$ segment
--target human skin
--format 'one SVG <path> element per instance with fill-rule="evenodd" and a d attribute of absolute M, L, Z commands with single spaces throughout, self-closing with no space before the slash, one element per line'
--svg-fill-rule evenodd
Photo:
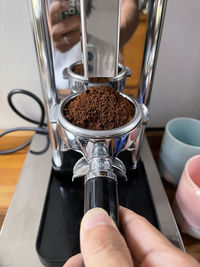
<path fill-rule="evenodd" d="M 83 267 L 83 262 L 86 267 L 114 267 L 131 267 L 135 266 L 148 267 L 169 267 L 173 266 L 180 267 L 184 266 L 193 267 L 200 267 L 197 261 L 176 247 L 171 243 L 154 227 L 144 218 L 125 208 L 120 207 L 120 222 L 121 234 L 120 232 L 112 220 L 104 210 L 100 208 L 96 208 L 88 211 L 84 216 L 81 223 L 80 234 L 81 254 L 76 255 L 71 258 L 65 263 L 64 267 Z"/>

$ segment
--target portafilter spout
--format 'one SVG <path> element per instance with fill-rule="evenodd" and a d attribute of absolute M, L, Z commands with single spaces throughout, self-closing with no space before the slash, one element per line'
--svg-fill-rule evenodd
<path fill-rule="evenodd" d="M 135 141 L 139 132 L 140 126 L 143 122 L 143 115 L 141 105 L 129 97 L 121 93 L 121 95 L 129 100 L 135 108 L 135 112 L 134 116 L 130 122 L 120 127 L 109 130 L 90 130 L 81 128 L 74 125 L 67 120 L 64 115 L 63 109 L 69 101 L 78 96 L 79 94 L 72 95 L 63 100 L 59 106 L 58 117 L 57 130 L 65 145 L 65 149 L 71 149 L 79 152 L 84 156 L 76 164 L 74 167 L 73 180 L 77 177 L 84 176 L 85 182 L 84 189 L 85 201 L 84 206 L 85 212 L 95 207 L 100 207 L 106 210 L 116 223 L 118 225 L 118 202 L 117 175 L 122 176 L 126 178 L 126 170 L 123 162 L 118 159 L 117 156 L 120 152 L 126 150 L 126 149 L 133 150 L 135 146 Z"/>

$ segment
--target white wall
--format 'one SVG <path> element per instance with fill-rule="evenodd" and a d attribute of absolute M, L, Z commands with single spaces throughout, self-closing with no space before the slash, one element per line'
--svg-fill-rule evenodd
<path fill-rule="evenodd" d="M 39 76 L 33 40 L 29 18 L 27 0 L 0 0 L 0 129 L 4 129 L 12 127 L 31 125 L 20 118 L 9 108 L 7 101 L 7 95 L 10 90 L 16 88 L 22 88 L 33 92 L 41 97 Z M 13 97 L 14 103 L 17 103 L 17 107 L 24 113 L 35 118 L 40 114 L 39 109 L 35 103 L 26 96 L 19 96 Z"/>
<path fill-rule="evenodd" d="M 163 33 L 153 89 L 150 110 L 150 117 L 151 121 L 149 125 L 153 127 L 164 126 L 169 119 L 178 116 L 189 116 L 200 119 L 200 28 L 200 0 L 168 0 L 166 18 Z M 21 88 L 29 90 L 41 97 L 39 77 L 31 28 L 29 20 L 28 11 L 27 0 L 0 0 L 0 129 L 9 128 L 15 126 L 24 126 L 28 124 L 17 116 L 9 107 L 7 103 L 7 95 L 10 90 L 14 88 Z M 17 97 L 19 109 L 24 111 L 28 116 L 37 117 L 37 106 L 26 97 L 20 96 L 21 100 Z"/>
<path fill-rule="evenodd" d="M 200 0 L 168 0 L 167 10 L 161 43 L 155 76 L 150 107 L 150 126 L 155 127 L 164 126 L 168 120 L 175 117 L 182 116 L 187 116 L 200 119 L 200 18 L 199 14 L 200 10 Z"/>

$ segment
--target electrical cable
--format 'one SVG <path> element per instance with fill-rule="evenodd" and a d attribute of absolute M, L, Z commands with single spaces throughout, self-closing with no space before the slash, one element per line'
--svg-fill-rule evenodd
<path fill-rule="evenodd" d="M 38 124 L 39 127 L 46 126 L 48 125 L 44 124 L 45 114 L 45 110 L 42 101 L 34 94 L 33 93 L 23 89 L 14 89 L 10 92 L 9 93 L 7 99 L 10 106 L 13 110 L 16 113 L 22 118 L 27 121 L 36 124 Z M 26 117 L 26 116 L 19 112 L 13 104 L 12 100 L 12 96 L 16 94 L 24 94 L 29 96 L 35 100 L 38 103 L 41 110 L 41 117 L 39 122 L 30 118 Z"/>
<path fill-rule="evenodd" d="M 38 127 L 22 127 L 12 128 L 0 133 L 0 137 L 1 137 L 7 134 L 18 131 L 35 131 L 36 133 L 46 135 L 47 140 L 46 145 L 43 150 L 39 151 L 35 151 L 29 150 L 33 154 L 40 154 L 45 153 L 48 149 L 50 144 L 48 132 L 47 128 L 43 128 L 45 125 L 45 127 L 48 125 L 44 123 L 45 117 L 45 110 L 42 102 L 37 96 L 30 92 L 23 89 L 13 89 L 10 93 L 9 91 L 8 97 L 7 99 L 10 106 L 13 110 L 16 113 L 25 120 L 38 125 Z M 41 112 L 41 117 L 39 121 L 34 120 L 28 117 L 27 117 L 17 110 L 12 101 L 12 96 L 15 94 L 24 94 L 29 96 L 35 100 L 38 104 L 40 108 Z M 3 155 L 13 153 L 18 151 L 24 148 L 30 144 L 32 140 L 32 136 L 30 139 L 23 144 L 15 148 L 0 151 L 0 155 Z"/>

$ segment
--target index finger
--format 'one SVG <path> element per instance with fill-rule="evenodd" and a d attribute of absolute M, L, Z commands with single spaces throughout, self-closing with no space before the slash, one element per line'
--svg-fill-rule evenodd
<path fill-rule="evenodd" d="M 177 248 L 171 243 L 154 227 L 144 218 L 129 210 L 121 207 L 120 210 L 120 214 L 122 226 L 125 236 L 126 241 L 132 256 L 139 265 L 140 266 L 149 266 L 153 267 L 160 266 L 164 267 L 173 266 L 180 267 L 185 266 L 196 267 L 200 267 L 199 263 L 192 257 L 181 250 Z"/>
<path fill-rule="evenodd" d="M 161 233 L 144 218 L 133 212 L 123 207 L 120 207 L 120 221 L 122 229 L 123 232 L 130 251 L 132 255 L 132 256 L 136 261 L 137 262 L 141 263 L 147 254 L 151 251 L 156 249 L 157 248 L 165 247 L 169 247 L 173 248 L 174 247 Z"/>

